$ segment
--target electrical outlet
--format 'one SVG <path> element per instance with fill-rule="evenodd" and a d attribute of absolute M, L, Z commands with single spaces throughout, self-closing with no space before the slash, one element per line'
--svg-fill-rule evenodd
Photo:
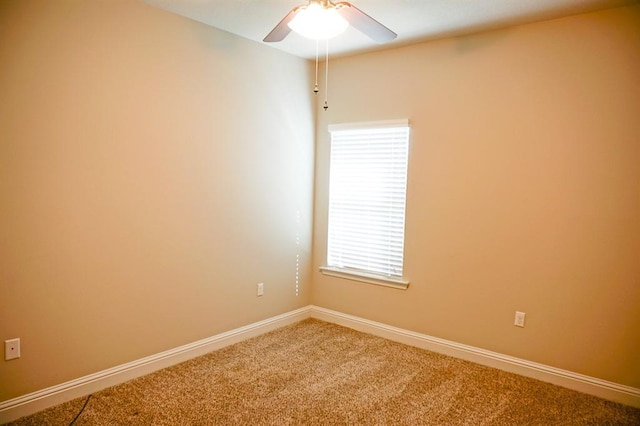
<path fill-rule="evenodd" d="M 258 283 L 257 286 L 257 296 L 263 296 L 264 294 L 264 283 Z"/>
<path fill-rule="evenodd" d="M 520 327 L 524 327 L 525 325 L 525 315 L 527 315 L 523 312 L 517 311 L 516 310 L 515 315 L 514 325 Z"/>
<path fill-rule="evenodd" d="M 5 345 L 5 360 L 9 360 L 13 359 L 20 358 L 20 341 L 19 337 L 14 339 L 6 340 L 4 341 Z"/>

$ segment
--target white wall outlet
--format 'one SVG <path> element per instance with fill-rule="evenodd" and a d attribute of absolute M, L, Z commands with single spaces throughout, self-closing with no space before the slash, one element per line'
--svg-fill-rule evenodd
<path fill-rule="evenodd" d="M 257 296 L 263 296 L 264 294 L 264 283 L 258 283 L 257 286 Z"/>
<path fill-rule="evenodd" d="M 13 359 L 20 358 L 20 341 L 19 337 L 14 339 L 4 340 L 5 346 L 5 360 L 9 360 Z"/>
<path fill-rule="evenodd" d="M 523 312 L 517 311 L 516 310 L 515 315 L 514 325 L 520 327 L 524 327 L 525 325 L 525 315 L 527 315 Z"/>

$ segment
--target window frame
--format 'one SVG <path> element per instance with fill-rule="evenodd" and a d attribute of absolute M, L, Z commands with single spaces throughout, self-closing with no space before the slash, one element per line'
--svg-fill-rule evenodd
<path fill-rule="evenodd" d="M 404 211 L 402 235 L 402 276 L 387 275 L 383 273 L 345 267 L 333 266 L 329 265 L 329 245 L 330 241 L 329 228 L 329 212 L 331 201 L 331 190 L 329 189 L 327 210 L 328 214 L 327 219 L 327 237 L 325 257 L 325 266 L 320 266 L 320 272 L 324 275 L 404 290 L 408 288 L 409 282 L 404 275 L 404 250 L 406 239 L 406 215 L 407 193 L 408 169 L 409 163 L 408 159 L 410 147 L 410 123 L 408 119 L 400 119 L 396 120 L 389 120 L 370 122 L 363 122 L 336 124 L 329 125 L 328 130 L 330 134 L 330 159 L 333 153 L 333 132 L 359 130 L 368 131 L 376 129 L 406 127 L 408 131 L 407 138 L 407 159 L 405 167 L 404 192 Z M 329 178 L 331 181 L 331 165 L 329 168 Z"/>

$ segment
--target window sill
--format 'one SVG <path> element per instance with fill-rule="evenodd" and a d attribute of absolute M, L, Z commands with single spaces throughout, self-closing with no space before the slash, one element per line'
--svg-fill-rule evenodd
<path fill-rule="evenodd" d="M 320 267 L 320 272 L 324 275 L 362 282 L 370 284 L 378 285 L 398 289 L 405 290 L 409 287 L 409 282 L 402 279 L 398 279 L 371 274 L 365 272 L 355 271 L 333 267 Z"/>

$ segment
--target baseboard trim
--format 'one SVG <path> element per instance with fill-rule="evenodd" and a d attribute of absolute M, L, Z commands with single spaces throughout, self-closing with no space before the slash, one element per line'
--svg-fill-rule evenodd
<path fill-rule="evenodd" d="M 414 332 L 316 306 L 310 305 L 310 317 L 340 325 L 398 342 L 496 368 L 561 386 L 609 400 L 640 408 L 640 389 L 580 374 L 467 345 Z"/>
<path fill-rule="evenodd" d="M 306 319 L 310 317 L 310 306 L 299 309 L 207 338 L 169 350 L 76 379 L 9 400 L 0 403 L 0 425 L 42 410 L 98 391 L 188 360 L 276 329 Z"/>
<path fill-rule="evenodd" d="M 533 378 L 624 404 L 640 408 L 640 389 L 505 355 L 388 325 L 313 305 L 305 307 L 166 351 L 9 400 L 0 403 L 0 424 L 13 421 L 19 418 L 42 410 L 98 391 L 188 360 L 239 342 L 309 318 L 313 318 L 340 325 L 398 342 L 425 349 Z"/>

